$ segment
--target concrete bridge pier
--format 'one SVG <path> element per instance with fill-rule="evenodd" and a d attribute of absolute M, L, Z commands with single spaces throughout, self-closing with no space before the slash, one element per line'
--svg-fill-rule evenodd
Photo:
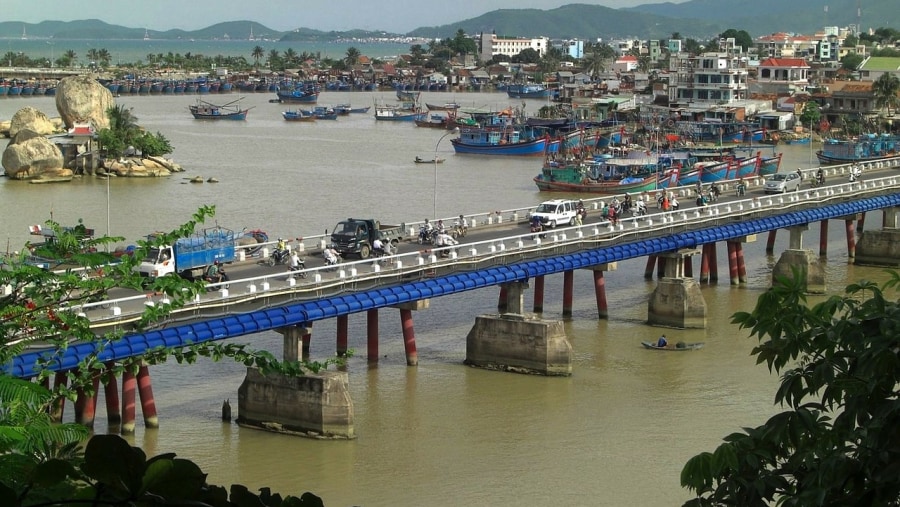
<path fill-rule="evenodd" d="M 686 277 L 684 273 L 684 258 L 701 253 L 695 249 L 687 249 L 660 255 L 666 259 L 665 264 L 666 268 L 665 276 L 660 279 L 655 290 L 651 295 L 648 307 L 648 321 L 649 325 L 655 325 L 679 328 L 706 328 L 707 307 L 700 291 L 699 283 L 692 278 Z"/>
<path fill-rule="evenodd" d="M 604 271 L 615 271 L 617 268 L 617 263 L 613 262 L 594 266 L 590 266 L 593 272 L 594 286 L 599 319 L 608 319 L 608 305 L 605 287 Z"/>
<path fill-rule="evenodd" d="M 407 366 L 417 366 L 418 362 L 413 321 L 412 315 L 412 311 L 428 309 L 430 305 L 430 299 L 425 299 L 395 306 L 400 312 L 402 330 Z"/>
<path fill-rule="evenodd" d="M 779 277 L 793 278 L 793 269 L 798 269 L 806 284 L 808 293 L 820 294 L 825 292 L 825 274 L 824 267 L 819 261 L 812 250 L 802 250 L 802 240 L 803 232 L 808 230 L 808 224 L 789 227 L 789 248 L 783 252 L 773 268 L 772 283 L 776 284 Z"/>
<path fill-rule="evenodd" d="M 892 207 L 883 210 L 883 226 L 881 230 L 875 230 L 863 231 L 857 246 L 857 253 L 854 264 L 865 265 L 895 267 L 900 265 L 900 220 L 900 208 Z"/>
<path fill-rule="evenodd" d="M 276 331 L 283 335 L 283 350 L 282 361 L 287 362 L 296 362 L 301 361 L 305 358 L 308 359 L 309 350 L 308 341 L 305 344 L 303 338 L 311 335 L 311 329 L 305 325 L 294 325 L 278 328 Z"/>
<path fill-rule="evenodd" d="M 524 314 L 524 292 L 529 286 L 525 282 L 504 283 L 508 313 L 478 316 L 475 323 L 467 336 L 467 347 L 465 364 L 485 369 L 552 376 L 569 376 L 572 372 L 572 348 L 565 335 L 565 331 L 562 321 L 550 321 L 544 320 L 533 314 Z"/>

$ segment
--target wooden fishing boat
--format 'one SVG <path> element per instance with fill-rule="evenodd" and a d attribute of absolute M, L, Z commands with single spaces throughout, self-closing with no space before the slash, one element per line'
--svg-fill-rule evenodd
<path fill-rule="evenodd" d="M 440 164 L 442 163 L 446 160 L 442 158 L 432 159 L 422 159 L 419 157 L 414 158 L 414 163 L 419 164 Z"/>
<path fill-rule="evenodd" d="M 282 114 L 283 118 L 287 121 L 306 122 L 313 122 L 317 119 L 315 115 L 307 113 L 301 110 L 290 110 L 288 111 L 283 111 Z"/>
<path fill-rule="evenodd" d="M 829 139 L 824 142 L 822 150 L 817 151 L 816 156 L 822 165 L 832 165 L 883 160 L 889 158 L 900 156 L 900 136 L 887 134 L 865 134 L 851 140 L 843 140 Z"/>
<path fill-rule="evenodd" d="M 692 343 L 679 342 L 675 344 L 670 344 L 664 347 L 658 347 L 656 343 L 642 341 L 641 343 L 644 348 L 653 350 L 664 351 L 691 351 L 701 349 L 705 344 L 705 342 L 690 342 Z"/>
<path fill-rule="evenodd" d="M 236 100 L 223 105 L 218 105 L 203 101 L 198 99 L 197 104 L 189 106 L 189 110 L 195 119 L 212 120 L 246 120 L 247 114 L 250 108 L 244 109 L 235 104 L 243 99 L 240 98 Z"/>
<path fill-rule="evenodd" d="M 397 106 L 381 105 L 377 105 L 376 104 L 374 118 L 379 121 L 402 121 L 411 122 L 424 120 L 426 113 L 416 110 L 406 110 Z"/>
<path fill-rule="evenodd" d="M 426 108 L 430 111 L 456 111 L 462 106 L 454 101 L 449 103 L 445 103 L 441 105 L 437 104 L 425 103 Z"/>

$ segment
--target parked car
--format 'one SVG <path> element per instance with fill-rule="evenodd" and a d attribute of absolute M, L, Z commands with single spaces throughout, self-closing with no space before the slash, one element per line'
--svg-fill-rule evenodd
<path fill-rule="evenodd" d="M 797 191 L 800 189 L 801 181 L 800 176 L 795 172 L 789 173 L 779 173 L 772 176 L 765 182 L 764 191 L 766 194 L 773 193 L 784 193 L 790 191 Z"/>
<path fill-rule="evenodd" d="M 542 225 L 546 227 L 553 228 L 559 225 L 574 225 L 576 221 L 577 209 L 577 202 L 572 200 L 556 199 L 541 203 L 531 214 L 532 218 L 536 217 L 540 219 Z"/>

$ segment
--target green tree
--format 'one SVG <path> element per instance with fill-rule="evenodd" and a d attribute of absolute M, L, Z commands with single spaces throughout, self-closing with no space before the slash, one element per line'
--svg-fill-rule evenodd
<path fill-rule="evenodd" d="M 875 100 L 875 106 L 880 109 L 887 108 L 887 116 L 892 116 L 892 109 L 897 109 L 900 105 L 900 99 L 897 94 L 900 89 L 900 79 L 893 73 L 886 72 L 873 82 L 872 88 Z"/>
<path fill-rule="evenodd" d="M 896 291 L 900 278 L 895 271 L 883 287 L 864 281 L 848 286 L 844 293 L 809 307 L 803 284 L 795 279 L 782 278 L 760 297 L 753 311 L 735 313 L 733 321 L 760 341 L 751 353 L 782 379 L 773 401 L 787 409 L 767 420 L 765 424 L 727 436 L 715 451 L 703 453 L 689 460 L 681 474 L 681 484 L 698 494 L 686 506 L 740 505 L 745 506 L 781 505 L 786 506 L 895 506 L 900 504 L 900 412 L 896 403 L 900 396 L 900 365 L 897 353 L 900 348 L 900 305 L 896 296 L 887 297 L 886 290 Z"/>
<path fill-rule="evenodd" d="M 728 29 L 719 35 L 719 39 L 734 38 L 736 46 L 741 47 L 745 51 L 755 46 L 752 36 L 744 30 L 736 30 L 738 29 Z"/>
<path fill-rule="evenodd" d="M 115 157 L 121 157 L 129 146 L 135 146 L 138 138 L 142 136 L 143 132 L 137 123 L 137 119 L 133 114 L 133 108 L 127 108 L 123 105 L 119 104 L 112 107 L 107 110 L 107 116 L 110 122 L 110 126 L 101 130 L 98 135 L 102 150 L 106 152 L 108 156 Z"/>
<path fill-rule="evenodd" d="M 861 63 L 865 60 L 865 57 L 856 53 L 849 53 L 840 59 L 841 67 L 842 68 L 849 71 L 856 71 Z"/>
<path fill-rule="evenodd" d="M 532 48 L 526 48 L 513 57 L 512 60 L 515 63 L 526 63 L 535 64 L 541 61 L 541 57 L 539 52 Z"/>
<path fill-rule="evenodd" d="M 804 105 L 799 118 L 801 125 L 808 127 L 818 124 L 821 119 L 821 110 L 819 105 L 815 101 L 809 100 Z"/>
<path fill-rule="evenodd" d="M 605 71 L 607 67 L 615 58 L 615 53 L 611 46 L 604 44 L 596 43 L 598 44 L 592 44 L 586 49 L 587 57 L 585 65 L 585 69 L 588 74 L 594 77 Z"/>

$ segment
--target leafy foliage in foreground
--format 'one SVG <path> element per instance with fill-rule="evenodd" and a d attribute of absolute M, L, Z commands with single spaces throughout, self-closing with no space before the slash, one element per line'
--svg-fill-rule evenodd
<path fill-rule="evenodd" d="M 251 493 L 245 486 L 233 485 L 228 492 L 224 487 L 207 484 L 205 473 L 192 461 L 177 458 L 174 453 L 161 455 L 148 459 L 140 448 L 130 446 L 123 438 L 113 435 L 97 435 L 87 443 L 83 456 L 73 459 L 52 459 L 36 464 L 21 462 L 22 468 L 13 477 L 7 476 L 0 485 L 0 504 L 11 507 L 32 507 L 56 505 L 130 507 L 168 506 L 221 507 L 323 507 L 322 499 L 310 493 L 304 493 L 300 498 L 289 496 L 283 498 L 264 489 L 258 494 Z"/>
<path fill-rule="evenodd" d="M 802 283 L 785 279 L 761 296 L 753 312 L 737 312 L 732 320 L 761 341 L 752 353 L 773 372 L 781 373 L 781 384 L 774 402 L 788 408 L 760 426 L 727 436 L 717 450 L 696 455 L 685 465 L 681 477 L 682 485 L 696 492 L 699 497 L 684 504 L 691 507 L 729 505 L 752 506 L 895 506 L 900 505 L 900 413 L 900 378 L 900 305 L 896 299 L 887 298 L 884 291 L 898 287 L 900 279 L 895 271 L 883 288 L 865 281 L 847 286 L 844 296 L 834 296 L 809 308 Z"/>

